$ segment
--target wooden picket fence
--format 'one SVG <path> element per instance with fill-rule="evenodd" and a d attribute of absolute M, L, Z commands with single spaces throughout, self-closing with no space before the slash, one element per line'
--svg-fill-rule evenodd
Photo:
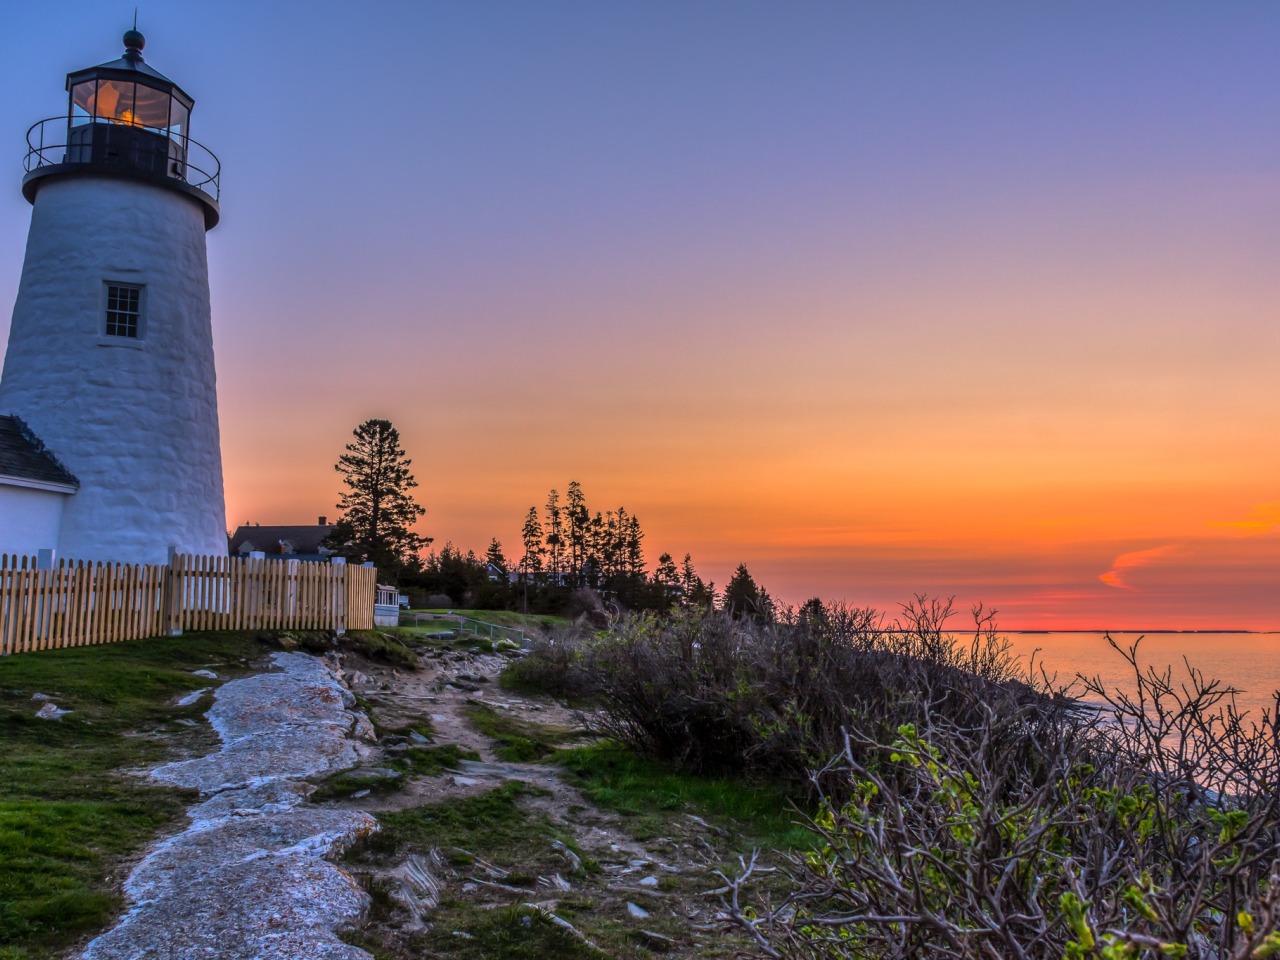
<path fill-rule="evenodd" d="M 63 560 L 48 569 L 36 569 L 36 558 L 0 555 L 0 655 L 45 649 L 96 644 L 197 630 L 264 629 L 372 629 L 377 574 L 375 568 L 273 558 L 177 555 L 169 565 L 135 565 Z"/>

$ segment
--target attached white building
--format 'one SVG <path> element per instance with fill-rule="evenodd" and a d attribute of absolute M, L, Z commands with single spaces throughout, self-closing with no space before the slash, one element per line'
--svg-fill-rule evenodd
<path fill-rule="evenodd" d="M 78 491 L 79 481 L 49 452 L 20 419 L 12 416 L 0 416 L 0 554 L 38 555 L 39 550 L 56 550 L 65 502 Z"/>

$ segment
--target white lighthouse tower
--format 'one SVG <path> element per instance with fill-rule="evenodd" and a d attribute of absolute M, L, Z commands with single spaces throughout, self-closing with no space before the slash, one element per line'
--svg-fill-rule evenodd
<path fill-rule="evenodd" d="M 11 417 L 79 482 L 51 495 L 63 498 L 56 549 L 62 557 L 140 563 L 164 562 L 169 551 L 224 555 L 227 550 L 205 235 L 219 220 L 219 164 L 215 157 L 189 137 L 192 97 L 143 61 L 143 35 L 130 29 L 121 59 L 67 75 L 68 112 L 31 127 L 23 192 L 34 208 L 0 386 L 0 417 Z"/>

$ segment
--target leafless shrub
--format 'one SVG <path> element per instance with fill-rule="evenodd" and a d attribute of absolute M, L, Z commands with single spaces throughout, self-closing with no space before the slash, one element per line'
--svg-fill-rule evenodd
<path fill-rule="evenodd" d="M 503 683 L 510 687 L 543 693 L 559 698 L 577 701 L 588 699 L 593 695 L 595 684 L 588 671 L 583 668 L 583 649 L 592 631 L 576 624 L 558 626 L 530 635 L 531 643 L 528 655 L 510 664 L 503 673 Z"/>
<path fill-rule="evenodd" d="M 792 890 L 781 902 L 745 905 L 752 869 L 726 881 L 725 911 L 769 956 L 792 958 L 919 958 L 1067 960 L 1161 957 L 1231 960 L 1280 956 L 1280 826 L 1276 743 L 1280 705 L 1250 723 L 1237 711 L 1230 692 L 1189 667 L 1186 681 L 1175 684 L 1170 671 L 1142 670 L 1135 647 L 1121 652 L 1134 672 L 1134 694 L 1111 692 L 1094 678 L 1085 686 L 1107 709 L 1087 712 L 1064 705 L 989 703 L 972 723 L 933 714 L 920 725 L 903 724 L 894 743 L 885 746 L 859 728 L 847 730 L 837 759 L 812 777 L 824 800 L 811 823 L 816 843 L 812 852 L 787 858 Z M 840 800 L 825 788 L 834 774 L 845 783 Z"/>
<path fill-rule="evenodd" d="M 974 610 L 974 629 L 969 642 L 957 642 L 947 628 L 953 613 L 951 603 L 916 597 L 892 623 L 874 610 L 812 602 L 767 625 L 702 611 L 677 612 L 669 616 L 629 615 L 616 618 L 609 629 L 578 647 L 571 659 L 560 650 L 532 655 L 549 674 L 559 669 L 573 678 L 559 681 L 592 697 L 600 708 L 592 721 L 597 731 L 652 757 L 674 761 L 698 772 L 742 771 L 806 782 L 808 771 L 843 749 L 842 729 L 866 730 L 870 739 L 888 742 L 897 726 L 940 714 L 960 724 L 973 723 L 987 703 L 1038 703 L 1043 699 L 1020 677 L 1016 661 L 982 609 Z"/>

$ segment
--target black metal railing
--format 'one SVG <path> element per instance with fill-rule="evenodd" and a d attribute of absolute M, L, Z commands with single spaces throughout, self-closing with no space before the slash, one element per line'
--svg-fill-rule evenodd
<path fill-rule="evenodd" d="M 28 149 L 23 168 L 29 173 L 47 166 L 87 164 L 103 169 L 115 166 L 155 176 L 178 180 L 213 197 L 215 201 L 220 199 L 220 161 L 210 150 L 191 138 L 133 125 L 88 118 L 68 119 L 65 115 L 40 121 L 32 125 L 27 134 Z"/>

